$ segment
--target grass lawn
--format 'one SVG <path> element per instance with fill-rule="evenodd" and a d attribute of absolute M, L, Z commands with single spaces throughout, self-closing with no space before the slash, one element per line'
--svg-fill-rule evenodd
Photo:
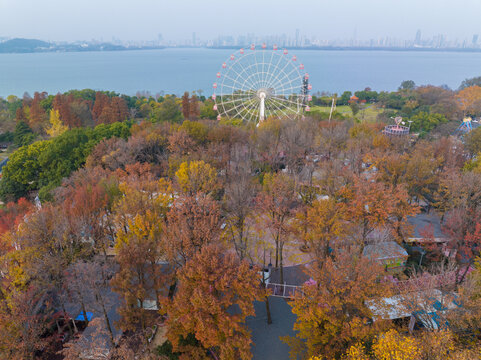
<path fill-rule="evenodd" d="M 6 151 L 0 151 L 0 162 L 2 161 L 10 155 L 10 152 Z"/>
<path fill-rule="evenodd" d="M 379 108 L 375 105 L 370 104 L 365 106 L 364 110 L 360 110 L 356 116 L 356 118 L 362 121 L 372 122 L 376 122 L 378 114 L 384 111 L 384 109 Z M 345 105 L 341 106 L 337 106 L 335 109 L 336 112 L 344 116 L 349 117 L 353 116 L 350 106 Z M 316 112 L 320 112 L 329 113 L 332 107 L 329 106 L 312 106 L 310 111 Z"/>

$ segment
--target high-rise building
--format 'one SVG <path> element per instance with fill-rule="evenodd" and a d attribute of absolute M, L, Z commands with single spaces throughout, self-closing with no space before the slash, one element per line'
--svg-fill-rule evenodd
<path fill-rule="evenodd" d="M 421 31 L 419 28 L 416 33 L 415 41 L 415 45 L 420 45 L 421 43 Z"/>
<path fill-rule="evenodd" d="M 478 34 L 474 34 L 472 39 L 472 43 L 473 47 L 476 47 L 478 42 L 479 36 Z"/>
<path fill-rule="evenodd" d="M 300 46 L 300 30 L 298 29 L 296 29 L 295 42 L 295 46 L 298 47 Z"/>
<path fill-rule="evenodd" d="M 194 31 L 192 34 L 192 45 L 195 46 L 196 46 L 197 41 L 196 40 L 196 34 Z"/>

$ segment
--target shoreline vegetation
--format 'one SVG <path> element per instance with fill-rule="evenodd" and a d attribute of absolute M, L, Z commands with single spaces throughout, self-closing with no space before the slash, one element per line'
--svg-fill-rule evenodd
<path fill-rule="evenodd" d="M 184 48 L 196 48 L 221 50 L 226 49 L 237 49 L 243 46 L 189 46 L 185 45 L 173 46 L 163 46 L 159 45 L 151 46 L 127 46 L 114 44 L 106 42 L 97 43 L 85 42 L 64 43 L 48 42 L 36 39 L 15 38 L 0 42 L 0 54 L 44 53 L 45 52 L 80 52 L 117 51 L 152 50 L 170 49 L 175 48 L 181 49 Z M 481 53 L 481 48 L 457 48 L 405 47 L 379 47 L 357 46 L 315 46 L 295 47 L 288 46 L 292 50 L 340 51 L 377 51 L 400 52 L 446 52 L 469 53 Z"/>

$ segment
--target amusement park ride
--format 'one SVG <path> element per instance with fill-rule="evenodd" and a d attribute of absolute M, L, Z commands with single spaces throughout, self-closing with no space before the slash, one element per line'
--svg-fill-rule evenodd
<path fill-rule="evenodd" d="M 304 72 L 304 64 L 298 63 L 296 55 L 290 56 L 287 49 L 281 50 L 275 45 L 269 50 L 265 43 L 258 50 L 253 43 L 248 49 L 242 48 L 234 53 L 222 64 L 217 76 L 217 81 L 213 84 L 214 92 L 212 98 L 215 102 L 213 109 L 218 112 L 218 121 L 223 117 L 232 118 L 240 118 L 247 122 L 254 122 L 258 124 L 270 116 L 284 116 L 290 118 L 294 118 L 311 109 L 307 103 L 313 99 L 309 92 L 312 88 L 309 82 L 309 74 Z"/>
<path fill-rule="evenodd" d="M 462 122 L 456 130 L 457 133 L 469 133 L 473 128 L 472 122 L 473 122 L 472 118 L 468 116 L 469 117 L 465 117 Z"/>
<path fill-rule="evenodd" d="M 410 128 L 410 124 L 409 126 L 404 126 L 405 124 L 402 117 L 397 117 L 393 120 L 395 120 L 395 125 L 388 125 L 384 128 L 383 133 L 384 134 L 390 136 L 402 136 L 409 135 Z"/>

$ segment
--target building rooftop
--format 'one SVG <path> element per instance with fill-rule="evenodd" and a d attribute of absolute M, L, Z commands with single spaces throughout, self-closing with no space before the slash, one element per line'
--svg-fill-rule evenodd
<path fill-rule="evenodd" d="M 393 241 L 386 242 L 382 242 L 373 244 L 366 245 L 363 251 L 363 255 L 371 259 L 377 260 L 381 260 L 397 258 L 402 257 L 408 257 L 407 251 L 401 246 L 397 243 Z"/>
<path fill-rule="evenodd" d="M 441 223 L 440 217 L 434 212 L 427 213 L 423 212 L 413 217 L 408 217 L 408 222 L 413 228 L 413 234 L 412 238 L 422 238 L 427 235 L 424 233 L 432 231 L 434 238 L 446 238 L 446 235 L 443 233 Z"/>
<path fill-rule="evenodd" d="M 302 285 L 311 278 L 305 273 L 306 265 L 296 265 L 294 266 L 289 266 L 283 267 L 284 282 L 288 285 L 293 285 L 300 286 Z M 273 267 L 269 281 L 270 283 L 274 283 L 279 284 L 280 282 L 280 269 L 274 269 Z"/>

